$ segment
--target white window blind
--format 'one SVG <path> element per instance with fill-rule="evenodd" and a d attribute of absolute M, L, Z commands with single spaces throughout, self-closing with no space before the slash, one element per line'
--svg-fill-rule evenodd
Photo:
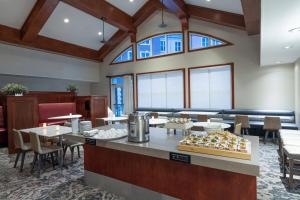
<path fill-rule="evenodd" d="M 138 107 L 143 108 L 184 108 L 184 86 L 183 71 L 179 71 L 162 72 L 158 73 L 144 74 L 137 76 L 138 86 Z"/>
<path fill-rule="evenodd" d="M 231 65 L 224 65 L 224 66 L 190 69 L 190 92 L 191 108 L 210 109 L 232 109 L 232 86 L 231 69 Z"/>

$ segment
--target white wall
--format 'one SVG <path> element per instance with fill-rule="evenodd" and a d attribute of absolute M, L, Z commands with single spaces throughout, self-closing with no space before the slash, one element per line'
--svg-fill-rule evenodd
<path fill-rule="evenodd" d="M 71 80 L 57 79 L 48 78 L 32 77 L 25 76 L 7 75 L 0 74 L 0 88 L 2 88 L 5 84 L 10 83 L 16 83 L 25 85 L 30 91 L 66 91 L 66 88 L 68 84 L 76 84 L 78 87 L 78 95 L 83 96 L 87 95 L 91 95 L 91 83 L 89 82 L 75 81 Z"/>
<path fill-rule="evenodd" d="M 20 75 L 38 77 L 43 77 L 59 79 L 76 80 L 80 81 L 99 82 L 99 63 L 94 62 L 70 57 L 33 50 L 4 44 L 0 44 L 0 74 Z"/>
<path fill-rule="evenodd" d="M 295 64 L 295 106 L 296 118 L 296 122 L 299 127 L 300 125 L 300 84 L 299 86 L 300 82 L 300 59 L 298 59 Z"/>
<path fill-rule="evenodd" d="M 103 63 L 100 64 L 100 83 L 92 85 L 92 93 L 109 96 L 109 79 L 105 78 L 108 75 L 116 75 L 126 73 L 133 73 L 172 69 L 177 68 L 212 65 L 233 62 L 235 65 L 234 79 L 235 83 L 235 108 L 256 109 L 283 109 L 294 110 L 294 65 L 286 65 L 267 67 L 259 67 L 259 36 L 248 36 L 246 32 L 235 29 L 209 23 L 193 19 L 190 19 L 190 30 L 211 34 L 224 39 L 234 44 L 233 46 L 224 47 L 213 49 L 194 52 L 147 60 L 110 66 L 109 64 L 116 55 L 130 45 L 129 38 L 121 44 L 109 55 L 105 58 Z M 156 13 L 139 27 L 137 38 L 138 40 L 156 33 L 181 30 L 181 26 L 178 19 L 171 14 L 167 13 L 166 18 L 167 28 L 163 29 L 157 28 L 160 21 L 160 14 Z"/>

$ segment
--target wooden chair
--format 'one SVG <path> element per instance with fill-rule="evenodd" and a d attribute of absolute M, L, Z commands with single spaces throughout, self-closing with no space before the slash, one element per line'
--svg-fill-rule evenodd
<path fill-rule="evenodd" d="M 158 118 L 159 114 L 156 112 L 151 112 L 150 115 L 151 118 Z"/>
<path fill-rule="evenodd" d="M 241 124 L 241 131 L 242 135 L 247 134 L 248 136 L 249 132 L 250 125 L 249 122 L 249 117 L 246 115 L 236 115 L 235 118 L 235 125 L 240 124 Z"/>
<path fill-rule="evenodd" d="M 208 115 L 197 115 L 197 118 L 198 122 L 207 122 L 208 120 Z"/>
<path fill-rule="evenodd" d="M 280 117 L 265 117 L 264 122 L 263 130 L 265 130 L 265 134 L 264 141 L 265 144 L 268 137 L 270 131 L 271 133 L 272 131 L 273 137 L 273 141 L 276 142 L 275 138 L 276 134 L 278 137 L 278 133 L 281 128 L 281 122 Z"/>
<path fill-rule="evenodd" d="M 180 114 L 180 118 L 186 118 L 186 119 L 190 118 L 189 114 Z"/>
<path fill-rule="evenodd" d="M 14 143 L 16 148 L 18 152 L 15 160 L 14 167 L 15 168 L 16 168 L 20 155 L 22 154 L 20 170 L 21 173 L 23 170 L 24 163 L 25 157 L 27 152 L 31 151 L 31 147 L 30 143 L 24 143 L 23 139 L 22 134 L 21 132 L 15 129 L 13 129 L 14 139 Z"/>
<path fill-rule="evenodd" d="M 242 124 L 240 123 L 235 125 L 234 134 L 238 136 L 242 135 L 241 134 L 242 126 Z"/>
<path fill-rule="evenodd" d="M 31 171 L 33 172 L 36 162 L 38 162 L 38 177 L 40 177 L 41 171 L 41 166 L 43 158 L 44 158 L 48 155 L 52 156 L 51 157 L 51 161 L 53 166 L 53 169 L 55 169 L 54 155 L 56 155 L 57 158 L 58 156 L 58 152 L 62 150 L 62 148 L 58 146 L 52 145 L 54 146 L 48 146 L 46 147 L 41 145 L 39 137 L 36 133 L 31 132 L 30 134 L 29 132 L 30 137 L 30 141 L 31 143 L 32 149 L 34 152 L 34 158 L 33 162 L 32 169 Z"/>
<path fill-rule="evenodd" d="M 105 120 L 103 119 L 96 119 L 96 121 L 95 126 L 98 127 L 105 126 L 106 124 Z"/>

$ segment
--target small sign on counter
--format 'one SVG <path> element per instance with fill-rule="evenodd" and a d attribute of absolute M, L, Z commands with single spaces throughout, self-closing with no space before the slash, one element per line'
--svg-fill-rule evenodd
<path fill-rule="evenodd" d="M 175 161 L 184 163 L 191 164 L 191 160 L 190 155 L 182 154 L 178 153 L 170 152 L 169 157 L 169 159 Z"/>

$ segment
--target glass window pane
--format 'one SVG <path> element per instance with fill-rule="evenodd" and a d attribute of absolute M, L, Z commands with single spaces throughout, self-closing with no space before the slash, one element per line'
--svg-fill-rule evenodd
<path fill-rule="evenodd" d="M 121 55 L 114 59 L 113 63 L 117 63 L 131 61 L 133 60 L 132 53 L 132 47 L 130 47 L 124 51 Z"/>
<path fill-rule="evenodd" d="M 190 50 L 197 49 L 207 48 L 213 46 L 217 46 L 225 44 L 226 43 L 218 39 L 211 37 L 195 33 L 190 33 L 189 38 L 190 36 Z"/>

